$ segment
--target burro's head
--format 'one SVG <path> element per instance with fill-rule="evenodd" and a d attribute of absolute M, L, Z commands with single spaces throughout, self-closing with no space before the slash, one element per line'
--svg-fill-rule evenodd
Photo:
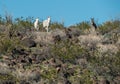
<path fill-rule="evenodd" d="M 36 21 L 39 21 L 38 17 L 37 19 L 36 17 Z"/>
<path fill-rule="evenodd" d="M 50 16 L 48 16 L 48 21 L 50 21 Z"/>

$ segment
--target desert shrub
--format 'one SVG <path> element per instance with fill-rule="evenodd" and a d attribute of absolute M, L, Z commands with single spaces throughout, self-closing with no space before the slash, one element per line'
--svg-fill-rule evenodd
<path fill-rule="evenodd" d="M 84 71 L 83 69 L 80 79 L 80 84 L 93 84 L 93 81 L 91 80 L 91 76 L 93 76 L 93 73 L 90 71 L 86 69 Z"/>
<path fill-rule="evenodd" d="M 82 30 L 89 29 L 90 27 L 90 23 L 86 21 L 83 21 L 83 22 L 76 24 L 76 28 L 78 28 Z"/>
<path fill-rule="evenodd" d="M 38 24 L 39 26 L 39 30 L 41 31 L 45 31 L 45 28 L 43 28 L 43 25 L 41 21 L 40 20 Z"/>
<path fill-rule="evenodd" d="M 52 51 L 51 51 L 54 56 L 57 57 L 62 60 L 65 61 L 75 62 L 75 59 L 83 56 L 81 55 L 84 55 L 85 51 L 82 47 L 74 44 L 69 41 L 61 41 L 63 42 L 58 42 L 58 44 L 56 44 L 52 47 Z"/>
<path fill-rule="evenodd" d="M 0 16 L 0 24 L 2 25 L 6 25 L 6 20 L 1 14 Z"/>
<path fill-rule="evenodd" d="M 5 17 L 6 24 L 12 24 L 13 23 L 12 16 L 12 15 L 6 12 Z"/>
<path fill-rule="evenodd" d="M 19 81 L 18 80 L 12 73 L 11 75 L 11 70 L 8 65 L 7 67 L 7 64 L 2 62 L 1 62 L 0 63 L 0 68 L 1 66 L 0 71 L 0 83 L 3 84 L 15 84 Z"/>
<path fill-rule="evenodd" d="M 64 24 L 62 23 L 56 22 L 54 22 L 50 24 L 50 28 L 53 29 L 59 28 L 60 29 L 64 28 Z"/>
<path fill-rule="evenodd" d="M 0 80 L 1 84 L 14 84 L 18 83 L 18 79 L 15 79 L 17 78 L 10 74 L 0 74 Z"/>
<path fill-rule="evenodd" d="M 91 34 L 87 35 L 82 35 L 78 37 L 79 42 L 80 40 L 81 45 L 88 45 L 86 46 L 93 44 L 94 45 L 101 42 L 102 40 L 102 36 L 94 35 Z"/>
<path fill-rule="evenodd" d="M 11 51 L 14 47 L 13 41 L 12 41 L 9 39 L 2 39 L 0 42 L 0 53 L 7 53 Z"/>
<path fill-rule="evenodd" d="M 104 54 L 106 53 L 109 54 L 109 56 L 113 55 L 117 53 L 119 51 L 117 47 L 118 46 L 116 46 L 112 44 L 104 44 L 104 45 L 99 43 L 99 44 L 96 45 L 97 49 L 95 49 L 99 51 L 99 53 Z M 110 54 L 111 54 L 112 55 L 110 55 Z"/>
<path fill-rule="evenodd" d="M 90 69 L 85 69 L 84 67 L 84 69 L 80 67 L 82 66 L 77 66 L 73 68 L 75 69 L 73 70 L 75 70 L 73 75 L 70 75 L 68 78 L 72 84 L 93 84 L 93 82 L 92 78 L 94 75 L 93 71 L 88 70 Z M 72 66 L 72 65 L 71 64 L 71 66 Z"/>
<path fill-rule="evenodd" d="M 0 24 L 3 24 L 3 19 L 1 15 L 0 18 Z"/>
<path fill-rule="evenodd" d="M 4 16 L 0 15 L 0 24 L 4 25 L 8 25 L 13 23 L 13 20 L 12 15 L 7 12 L 6 11 Z"/>
<path fill-rule="evenodd" d="M 0 35 L 1 40 L 0 41 L 0 53 L 6 54 L 4 53 L 10 53 L 15 47 L 20 45 L 20 39 L 16 38 L 11 38 L 13 39 L 9 38 L 9 36 L 8 35 L 3 33 L 3 34 Z"/>
<path fill-rule="evenodd" d="M 52 68 L 48 68 L 50 69 L 44 70 L 44 71 L 41 75 L 42 77 L 46 79 L 53 80 L 56 78 L 57 78 L 57 76 L 56 69 Z"/>
<path fill-rule="evenodd" d="M 19 27 L 29 28 L 33 27 L 33 17 L 29 17 L 25 18 L 21 17 L 20 18 L 16 18 L 15 20 L 15 24 L 13 25 L 17 25 L 15 26 Z"/>
<path fill-rule="evenodd" d="M 119 69 L 120 66 L 120 62 L 119 64 L 120 59 L 119 52 L 116 54 L 113 55 L 115 56 L 110 56 L 110 55 L 106 53 L 107 54 L 100 54 L 99 52 L 95 51 L 94 52 L 88 59 L 89 64 L 90 63 L 93 68 L 90 69 L 93 71 L 94 71 L 95 75 L 104 76 L 107 78 L 111 77 L 115 77 L 119 75 L 120 73 L 119 74 L 120 68 Z"/>
<path fill-rule="evenodd" d="M 120 28 L 120 20 L 114 20 L 112 21 L 108 21 L 99 26 L 99 32 L 102 34 L 108 33 L 109 32 L 115 29 L 116 29 Z"/>

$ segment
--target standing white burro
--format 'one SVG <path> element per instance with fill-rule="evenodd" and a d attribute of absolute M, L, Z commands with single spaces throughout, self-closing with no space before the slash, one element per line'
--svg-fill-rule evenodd
<path fill-rule="evenodd" d="M 38 18 L 37 18 L 34 23 L 34 28 L 37 30 L 39 30 L 39 24 L 38 26 L 39 20 Z"/>
<path fill-rule="evenodd" d="M 48 33 L 49 30 L 48 29 L 50 22 L 50 17 L 48 17 L 48 19 L 43 21 L 43 28 L 45 28 Z"/>

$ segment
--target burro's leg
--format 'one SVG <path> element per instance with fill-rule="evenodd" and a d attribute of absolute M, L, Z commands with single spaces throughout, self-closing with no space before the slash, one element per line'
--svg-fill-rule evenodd
<path fill-rule="evenodd" d="M 47 26 L 46 28 L 45 28 L 47 32 L 49 31 Z"/>

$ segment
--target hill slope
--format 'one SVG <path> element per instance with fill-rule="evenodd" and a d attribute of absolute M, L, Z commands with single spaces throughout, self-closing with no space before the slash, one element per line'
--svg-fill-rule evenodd
<path fill-rule="evenodd" d="M 107 26 L 105 24 L 99 27 L 99 29 L 95 30 L 92 28 L 85 29 L 78 28 L 80 26 L 75 26 L 68 28 L 53 28 L 50 32 L 38 31 L 31 29 L 23 27 L 12 25 L 1 25 L 0 28 L 0 68 L 0 83 L 3 84 L 57 84 L 109 84 L 119 84 L 120 82 L 120 26 L 113 28 L 113 25 L 110 24 Z M 109 26 L 112 27 L 111 30 L 104 27 L 109 27 Z"/>

